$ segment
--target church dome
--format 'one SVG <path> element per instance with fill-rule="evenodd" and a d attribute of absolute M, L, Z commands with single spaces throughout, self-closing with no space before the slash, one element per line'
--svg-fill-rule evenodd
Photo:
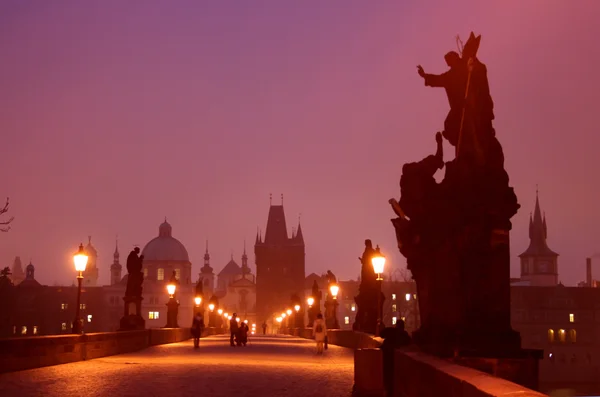
<path fill-rule="evenodd" d="M 92 245 L 91 240 L 91 236 L 88 236 L 88 243 L 85 248 L 85 251 L 88 256 L 90 256 L 97 257 L 98 255 L 96 248 Z"/>
<path fill-rule="evenodd" d="M 144 255 L 144 261 L 169 261 L 176 262 L 178 261 L 189 262 L 189 258 L 188 253 L 184 245 L 178 240 L 172 237 L 172 226 L 165 220 L 159 227 L 159 236 L 148 242 L 142 251 L 142 255 Z"/>

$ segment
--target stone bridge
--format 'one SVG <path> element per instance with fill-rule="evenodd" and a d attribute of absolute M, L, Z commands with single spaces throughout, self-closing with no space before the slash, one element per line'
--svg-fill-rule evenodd
<path fill-rule="evenodd" d="M 131 396 L 290 396 L 382 396 L 381 358 L 377 339 L 368 335 L 345 331 L 330 331 L 330 346 L 323 356 L 316 356 L 314 342 L 306 338 L 308 331 L 296 330 L 296 335 L 270 335 L 252 336 L 247 347 L 230 347 L 227 336 L 218 334 L 220 330 L 210 329 L 201 341 L 199 349 L 194 349 L 186 329 L 152 329 L 143 331 L 6 339 L 0 341 L 0 396 Z M 399 351 L 396 362 L 402 372 L 396 372 L 398 389 L 395 395 L 404 397 L 459 396 L 472 397 L 505 396 L 538 397 L 543 395 L 518 385 L 469 368 L 459 366 L 420 353 Z"/>

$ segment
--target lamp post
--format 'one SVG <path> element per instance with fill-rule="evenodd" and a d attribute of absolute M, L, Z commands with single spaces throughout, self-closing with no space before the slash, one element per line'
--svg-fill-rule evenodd
<path fill-rule="evenodd" d="M 337 317 L 337 307 L 339 304 L 337 301 L 337 297 L 339 290 L 339 286 L 334 283 L 330 285 L 330 293 L 333 299 L 330 303 L 332 306 L 333 325 L 332 329 L 339 329 L 339 323 Z"/>
<path fill-rule="evenodd" d="M 382 322 L 381 305 L 382 283 L 383 278 L 381 276 L 383 273 L 386 259 L 381 253 L 378 244 L 371 260 L 374 271 L 377 275 L 378 287 L 377 314 L 377 321 L 376 336 L 379 336 Z"/>
<path fill-rule="evenodd" d="M 173 276 L 167 286 L 167 290 L 170 298 L 167 304 L 167 321 L 166 328 L 177 328 L 179 327 L 177 323 L 178 309 L 179 304 L 176 300 L 174 296 L 176 291 L 176 280 Z"/>
<path fill-rule="evenodd" d="M 87 265 L 88 257 L 85 252 L 82 244 L 81 243 L 78 250 L 74 256 L 74 263 L 75 269 L 78 273 L 77 279 L 78 281 L 78 286 L 77 301 L 75 319 L 72 326 L 72 332 L 75 334 L 81 334 L 83 331 L 83 325 L 80 316 L 81 287 L 82 285 L 83 273 L 85 270 Z"/>
<path fill-rule="evenodd" d="M 291 324 L 292 319 L 291 321 L 292 310 L 291 309 L 287 309 L 286 311 L 287 317 L 287 327 L 290 328 L 291 328 L 292 322 Z"/>
<path fill-rule="evenodd" d="M 297 304 L 294 306 L 295 314 L 294 316 L 295 320 L 295 328 L 301 328 L 301 320 L 302 320 L 299 313 L 300 308 L 301 308 L 299 304 Z"/>

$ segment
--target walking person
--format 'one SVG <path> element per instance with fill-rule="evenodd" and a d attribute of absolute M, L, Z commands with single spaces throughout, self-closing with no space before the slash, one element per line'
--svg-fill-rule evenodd
<path fill-rule="evenodd" d="M 263 335 L 266 335 L 267 325 L 266 320 L 264 323 L 263 321 L 262 327 L 263 331 Z"/>
<path fill-rule="evenodd" d="M 324 346 L 324 342 L 327 335 L 327 330 L 325 322 L 323 319 L 323 314 L 319 313 L 313 325 L 313 336 L 316 342 L 317 350 L 317 354 L 323 354 Z"/>
<path fill-rule="evenodd" d="M 194 341 L 194 348 L 199 348 L 199 341 L 203 331 L 204 327 L 204 323 L 202 315 L 199 313 L 197 313 L 193 320 L 191 331 Z"/>
<path fill-rule="evenodd" d="M 235 344 L 234 339 L 238 333 L 239 328 L 237 320 L 237 314 L 233 312 L 230 322 L 230 346 L 235 348 Z"/>

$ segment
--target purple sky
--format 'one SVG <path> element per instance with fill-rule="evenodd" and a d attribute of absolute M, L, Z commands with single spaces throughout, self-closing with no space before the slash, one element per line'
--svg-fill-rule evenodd
<path fill-rule="evenodd" d="M 156 235 L 165 215 L 189 252 L 195 274 L 200 269 L 205 239 L 209 240 L 213 267 L 220 271 L 232 252 L 239 263 L 245 238 L 251 253 L 257 226 L 265 228 L 270 192 L 278 204 L 282 192 L 290 230 L 300 213 L 306 242 L 306 273 L 332 270 L 340 279 L 356 278 L 365 237 L 379 244 L 393 266 L 406 265 L 397 250 L 388 199 L 397 196 L 401 164 L 421 159 L 435 150 L 434 133 L 441 128 L 449 106 L 443 90 L 424 87 L 414 68 L 419 63 L 430 73 L 445 71 L 444 53 L 456 48 L 455 35 L 465 39 L 471 29 L 482 36 L 479 58 L 487 65 L 496 116 L 495 126 L 506 155 L 506 167 L 523 208 L 512 220 L 512 273 L 518 275 L 518 254 L 528 246 L 527 223 L 535 201 L 535 185 L 539 184 L 541 205 L 548 222 L 550 247 L 559 253 L 560 280 L 571 286 L 584 278 L 585 257 L 600 251 L 598 232 L 599 190 L 596 173 L 600 166 L 597 118 L 600 93 L 599 0 L 453 0 L 340 0 L 166 1 L 79 0 L 39 1 L 5 0 L 0 3 L 0 128 L 2 139 L 0 196 L 11 196 L 11 214 L 16 217 L 11 232 L 0 235 L 0 262 L 9 266 L 16 255 L 36 265 L 37 277 L 42 283 L 70 283 L 75 276 L 71 255 L 90 233 L 99 252 L 100 282 L 107 283 L 117 233 L 123 260 L 134 243 L 142 246 Z"/>

